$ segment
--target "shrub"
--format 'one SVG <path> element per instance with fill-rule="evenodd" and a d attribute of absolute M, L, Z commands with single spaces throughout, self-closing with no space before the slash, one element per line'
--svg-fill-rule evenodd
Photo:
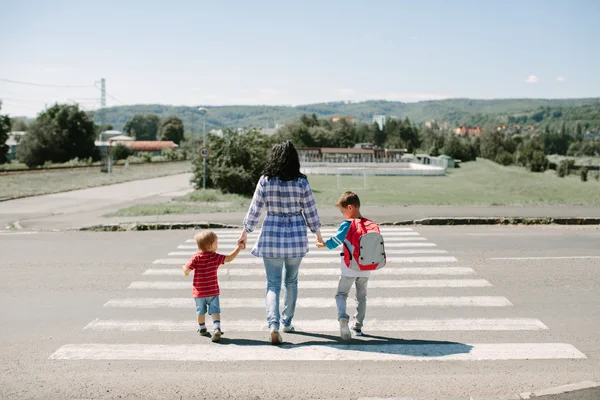
<path fill-rule="evenodd" d="M 148 152 L 142 152 L 138 153 L 138 156 L 143 162 L 148 163 L 152 162 L 152 154 Z"/>
<path fill-rule="evenodd" d="M 588 179 L 588 169 L 589 168 L 585 167 L 580 170 L 580 178 L 582 182 L 586 182 Z"/>
<path fill-rule="evenodd" d="M 170 148 L 165 148 L 161 151 L 161 155 L 168 160 L 173 161 L 178 160 L 179 158 L 179 153 Z"/>
<path fill-rule="evenodd" d="M 533 152 L 530 167 L 531 172 L 543 172 L 545 171 L 548 164 L 548 160 L 544 152 L 538 150 Z"/>
<path fill-rule="evenodd" d="M 512 165 L 514 161 L 514 156 L 511 154 L 507 152 L 503 151 L 496 156 L 495 162 L 497 163 L 505 166 Z"/>
<path fill-rule="evenodd" d="M 116 161 L 120 160 L 124 160 L 133 155 L 133 151 L 128 147 L 120 143 L 113 147 L 112 146 L 111 152 L 114 160 Z"/>

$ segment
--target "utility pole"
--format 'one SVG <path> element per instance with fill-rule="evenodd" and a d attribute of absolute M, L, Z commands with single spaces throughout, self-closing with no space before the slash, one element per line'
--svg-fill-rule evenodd
<path fill-rule="evenodd" d="M 208 109 L 200 107 L 202 108 L 198 108 L 198 110 L 203 117 L 203 142 L 202 144 L 203 148 L 207 148 L 206 143 L 206 116 L 207 110 Z M 202 155 L 203 161 L 203 188 L 205 191 L 206 187 L 206 157 L 208 156 L 208 152 L 206 156 Z"/>

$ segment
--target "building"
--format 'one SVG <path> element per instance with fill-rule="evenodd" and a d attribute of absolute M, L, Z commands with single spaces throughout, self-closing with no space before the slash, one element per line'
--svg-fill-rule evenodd
<path fill-rule="evenodd" d="M 442 120 L 439 121 L 435 120 L 430 120 L 425 122 L 425 126 L 431 129 L 435 127 L 436 126 L 441 130 L 448 130 L 450 125 L 448 121 Z"/>
<path fill-rule="evenodd" d="M 460 126 L 454 130 L 454 134 L 455 136 L 466 137 L 477 137 L 481 136 L 483 132 L 483 128 L 479 126 L 477 126 L 473 128 L 471 128 L 467 126 Z"/>
<path fill-rule="evenodd" d="M 9 146 L 8 160 L 16 160 L 16 153 L 19 143 L 22 139 L 27 133 L 26 131 L 13 131 L 8 133 L 8 138 L 5 144 Z"/>
<path fill-rule="evenodd" d="M 101 133 L 100 136 L 99 140 L 104 142 L 107 141 L 112 138 L 123 135 L 121 131 L 115 130 L 106 130 Z"/>
<path fill-rule="evenodd" d="M 163 149 L 168 148 L 174 150 L 179 146 L 171 141 L 111 141 L 109 145 L 114 146 L 120 144 L 130 148 L 135 156 L 142 152 L 149 153 L 153 155 L 160 155 Z"/>
<path fill-rule="evenodd" d="M 125 135 L 119 135 L 117 136 L 111 137 L 107 140 L 109 143 L 114 141 L 117 142 L 134 141 L 135 139 Z"/>
<path fill-rule="evenodd" d="M 356 121 L 357 120 L 353 117 L 343 116 L 335 116 L 331 118 L 332 122 L 338 122 L 342 120 L 346 120 L 348 122 L 355 123 Z"/>
<path fill-rule="evenodd" d="M 373 123 L 377 123 L 377 126 L 378 124 L 380 130 L 383 130 L 386 122 L 386 116 L 384 115 L 373 115 Z"/>

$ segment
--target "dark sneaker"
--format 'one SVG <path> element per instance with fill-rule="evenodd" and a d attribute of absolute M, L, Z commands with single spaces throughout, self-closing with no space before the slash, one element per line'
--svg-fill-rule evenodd
<path fill-rule="evenodd" d="M 364 336 L 364 333 L 363 333 L 361 328 L 357 328 L 355 327 L 353 328 L 352 329 L 353 333 L 357 336 Z"/>
<path fill-rule="evenodd" d="M 211 340 L 213 342 L 218 342 L 221 340 L 222 332 L 220 329 L 221 328 L 215 328 L 214 330 L 213 328 Z"/>
<path fill-rule="evenodd" d="M 210 335 L 208 334 L 208 330 L 205 328 L 200 329 L 200 327 L 197 332 L 202 336 L 206 336 Z"/>

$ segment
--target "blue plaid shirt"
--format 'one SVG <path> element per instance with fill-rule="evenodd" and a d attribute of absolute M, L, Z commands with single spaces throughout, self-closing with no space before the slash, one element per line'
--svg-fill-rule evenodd
<path fill-rule="evenodd" d="M 320 229 L 321 224 L 313 194 L 307 179 L 301 178 L 290 181 L 283 181 L 276 178 L 267 179 L 264 175 L 258 182 L 249 210 L 244 220 L 244 229 L 248 232 L 252 232 L 258 224 L 262 209 L 266 206 L 266 216 L 259 236 L 253 248 L 251 253 L 257 257 L 278 258 L 293 258 L 305 256 L 308 251 L 307 225 L 313 234 Z"/>

